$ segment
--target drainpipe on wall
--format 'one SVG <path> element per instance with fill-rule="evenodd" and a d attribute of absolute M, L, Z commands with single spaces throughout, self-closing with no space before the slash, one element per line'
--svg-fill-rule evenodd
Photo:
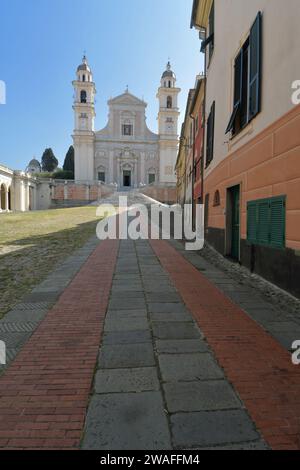
<path fill-rule="evenodd" d="M 206 94 L 207 78 L 207 56 L 206 51 L 205 49 L 204 56 L 204 97 L 203 104 L 204 102 L 203 109 L 203 121 L 204 125 L 203 136 L 203 154 L 201 164 L 201 204 L 204 204 L 204 167 L 205 167 L 204 163 L 206 151 L 205 152 L 206 138 L 206 100 L 207 92 Z M 205 36 L 207 36 L 207 28 L 203 28 L 205 31 Z"/>

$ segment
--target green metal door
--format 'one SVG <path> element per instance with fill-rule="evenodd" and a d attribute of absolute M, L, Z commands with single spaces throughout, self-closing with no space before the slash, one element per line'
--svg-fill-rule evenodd
<path fill-rule="evenodd" d="M 231 189 L 232 213 L 232 220 L 231 235 L 232 233 L 231 242 L 231 257 L 235 259 L 239 259 L 240 234 L 240 186 L 236 186 Z"/>

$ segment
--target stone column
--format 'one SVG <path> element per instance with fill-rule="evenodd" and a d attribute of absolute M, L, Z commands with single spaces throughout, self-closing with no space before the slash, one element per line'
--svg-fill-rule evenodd
<path fill-rule="evenodd" d="M 114 182 L 114 170 L 113 166 L 114 160 L 114 150 L 110 150 L 109 153 L 109 166 L 108 171 L 109 173 L 107 181 L 108 184 Z"/>
<path fill-rule="evenodd" d="M 123 178 L 122 166 L 121 162 L 118 162 L 118 186 L 121 187 L 123 186 L 123 182 L 122 178 Z"/>
<path fill-rule="evenodd" d="M 134 163 L 135 180 L 135 182 L 134 187 L 137 188 L 138 186 L 138 163 L 136 160 Z"/>
<path fill-rule="evenodd" d="M 144 183 L 145 183 L 145 152 L 141 152 L 141 168 L 140 166 L 141 174 L 141 181 L 139 182 Z"/>
<path fill-rule="evenodd" d="M 9 196 L 8 187 L 5 186 L 5 211 L 8 211 L 9 209 Z"/>

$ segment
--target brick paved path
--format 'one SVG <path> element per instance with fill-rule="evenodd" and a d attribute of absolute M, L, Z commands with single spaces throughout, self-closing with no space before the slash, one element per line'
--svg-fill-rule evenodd
<path fill-rule="evenodd" d="M 163 241 L 104 241 L 95 249 L 70 284 L 66 283 L 61 290 L 62 294 L 35 330 L 17 357 L 0 379 L 0 448 L 26 448 L 143 449 L 201 448 L 250 449 L 299 449 L 300 407 L 300 369 L 291 364 L 290 354 L 273 338 L 217 288 L 171 244 Z M 33 310 L 16 310 L 8 319 L 16 321 L 20 319 L 21 312 L 31 312 L 27 322 L 33 321 Z M 52 292 L 53 284 L 42 287 L 44 295 Z M 8 320 L 2 326 L 8 329 Z"/>
<path fill-rule="evenodd" d="M 94 251 L 77 275 L 42 321 L 15 360 L 0 379 L 0 446 L 6 448 L 71 448 L 78 447 L 83 429 L 86 409 L 96 361 L 116 257 L 118 245 L 118 241 L 105 241 Z"/>
<path fill-rule="evenodd" d="M 300 450 L 300 367 L 292 364 L 290 354 L 242 310 L 223 294 L 172 247 L 164 241 L 151 241 L 152 247 L 180 293 L 186 305 L 192 313 L 206 338 L 226 376 L 239 394 L 256 425 L 272 449 L 285 449 Z"/>

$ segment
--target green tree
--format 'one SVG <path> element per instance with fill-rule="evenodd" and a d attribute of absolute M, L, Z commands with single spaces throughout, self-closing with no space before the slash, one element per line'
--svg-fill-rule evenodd
<path fill-rule="evenodd" d="M 42 171 L 47 172 L 52 172 L 56 169 L 58 165 L 58 161 L 53 152 L 51 148 L 47 148 L 44 152 L 42 156 L 41 162 L 42 166 Z"/>
<path fill-rule="evenodd" d="M 71 145 L 68 150 L 66 155 L 65 158 L 63 166 L 63 170 L 70 172 L 72 172 L 74 176 L 74 149 L 73 145 Z"/>

